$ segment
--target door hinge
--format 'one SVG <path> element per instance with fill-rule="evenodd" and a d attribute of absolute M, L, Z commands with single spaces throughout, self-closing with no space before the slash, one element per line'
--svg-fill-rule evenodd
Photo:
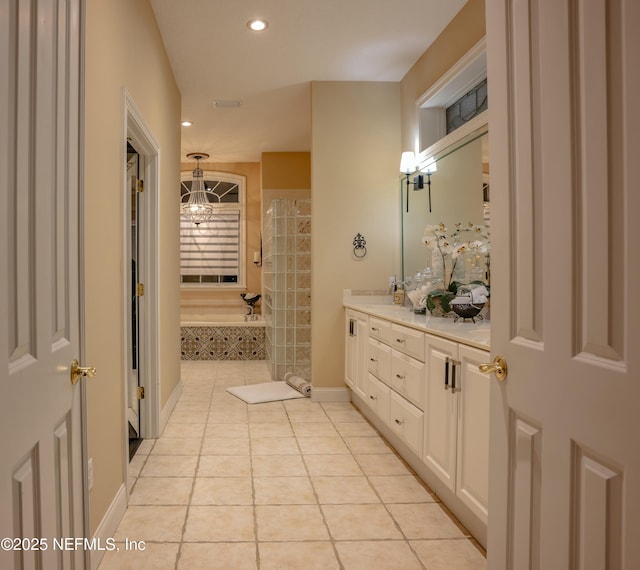
<path fill-rule="evenodd" d="M 144 192 L 144 184 L 143 180 L 139 179 L 137 183 L 137 191 L 140 193 Z"/>
<path fill-rule="evenodd" d="M 140 400 L 145 398 L 145 392 L 144 387 L 140 386 L 139 388 L 138 386 L 137 393 L 138 399 Z"/>
<path fill-rule="evenodd" d="M 144 296 L 144 284 L 142 283 L 138 283 L 137 286 L 137 296 L 140 297 Z"/>

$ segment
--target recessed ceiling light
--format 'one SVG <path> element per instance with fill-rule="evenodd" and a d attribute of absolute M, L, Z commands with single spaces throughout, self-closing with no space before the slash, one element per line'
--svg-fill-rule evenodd
<path fill-rule="evenodd" d="M 247 22 L 247 27 L 253 31 L 262 31 L 266 29 L 269 25 L 267 21 L 263 19 L 256 18 L 251 20 Z"/>
<path fill-rule="evenodd" d="M 181 123 L 182 126 L 187 127 L 192 126 L 192 122 L 187 120 L 183 121 Z"/>

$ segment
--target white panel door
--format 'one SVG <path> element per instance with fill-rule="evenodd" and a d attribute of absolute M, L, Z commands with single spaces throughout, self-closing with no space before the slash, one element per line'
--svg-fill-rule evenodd
<path fill-rule="evenodd" d="M 81 0 L 3 0 L 0 7 L 0 225 L 4 234 L 0 242 L 0 341 L 4 362 L 0 376 L 0 535 L 17 539 L 31 539 L 10 551 L 6 539 L 0 552 L 0 568 L 85 568 L 84 549 L 57 548 L 54 539 L 84 537 L 81 408 L 81 384 L 70 383 L 70 364 L 79 354 L 79 199 L 81 170 L 81 53 L 83 5 Z"/>
<path fill-rule="evenodd" d="M 636 0 L 487 0 L 487 27 L 492 216 L 492 353 L 505 356 L 509 371 L 504 383 L 491 379 L 491 398 L 488 568 L 493 569 L 640 569 L 640 444 L 640 349 L 640 256 L 638 246 L 640 199 L 637 163 L 640 156 L 640 2 Z"/>

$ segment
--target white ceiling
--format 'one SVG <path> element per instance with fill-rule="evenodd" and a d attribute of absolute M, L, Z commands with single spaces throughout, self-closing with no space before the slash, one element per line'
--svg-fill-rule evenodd
<path fill-rule="evenodd" d="M 182 118 L 194 122 L 192 127 L 182 127 L 182 160 L 188 152 L 207 152 L 214 162 L 258 162 L 263 151 L 309 151 L 311 142 L 310 81 L 399 81 L 463 6 L 467 0 L 151 0 L 177 83 L 182 95 Z M 268 19 L 270 26 L 265 32 L 251 32 L 246 26 L 247 21 L 257 17 Z M 239 108 L 214 108 L 212 100 L 241 100 Z"/>

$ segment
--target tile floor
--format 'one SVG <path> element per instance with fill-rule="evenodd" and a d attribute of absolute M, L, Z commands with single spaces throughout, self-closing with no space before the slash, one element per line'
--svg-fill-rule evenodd
<path fill-rule="evenodd" d="M 225 391 L 228 386 L 269 381 L 265 361 L 198 361 L 182 363 L 183 393 L 160 439 L 145 441 L 130 465 L 130 505 L 114 537 L 121 544 L 126 540 L 145 541 L 145 552 L 123 549 L 106 554 L 99 569 L 202 569 L 213 570 L 329 569 L 482 570 L 487 566 L 482 550 L 446 512 L 430 492 L 350 403 L 316 404 L 307 399 L 248 405 Z"/>

